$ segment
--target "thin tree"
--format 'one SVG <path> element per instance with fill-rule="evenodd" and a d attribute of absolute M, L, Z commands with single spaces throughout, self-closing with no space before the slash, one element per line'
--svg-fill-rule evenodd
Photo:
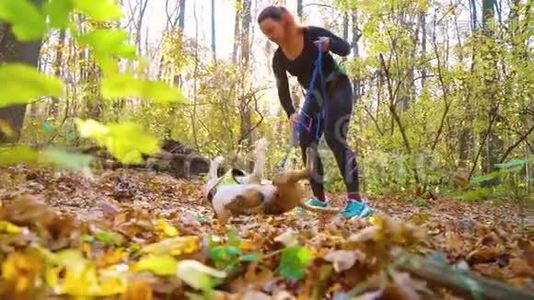
<path fill-rule="evenodd" d="M 0 63 L 14 63 L 14 62 L 26 64 L 37 67 L 41 45 L 41 40 L 36 40 L 29 42 L 24 42 L 18 41 L 11 31 L 11 26 L 0 21 Z M 13 135 L 8 135 L 0 130 L 0 143 L 12 142 L 16 142 L 19 140 L 24 120 L 27 104 L 21 104 L 19 105 L 14 105 L 2 108 L 0 108 L 0 123 L 9 126 L 13 132 Z M 43 0 L 32 0 L 33 4 L 40 6 Z"/>

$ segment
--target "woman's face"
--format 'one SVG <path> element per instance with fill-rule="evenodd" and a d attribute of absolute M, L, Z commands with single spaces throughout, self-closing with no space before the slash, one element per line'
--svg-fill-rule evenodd
<path fill-rule="evenodd" d="M 284 39 L 285 33 L 284 27 L 281 21 L 277 21 L 271 18 L 267 18 L 260 23 L 260 28 L 264 34 L 268 37 L 268 39 L 278 44 Z"/>

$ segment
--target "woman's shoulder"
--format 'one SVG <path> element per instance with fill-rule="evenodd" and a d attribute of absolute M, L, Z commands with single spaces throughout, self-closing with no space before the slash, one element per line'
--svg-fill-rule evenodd
<path fill-rule="evenodd" d="M 303 28 L 305 28 L 305 29 L 309 34 L 313 36 L 322 35 L 327 31 L 325 28 L 318 26 L 309 25 Z"/>
<path fill-rule="evenodd" d="M 285 56 L 282 51 L 281 47 L 278 47 L 275 51 L 273 55 L 273 62 L 278 62 L 282 61 L 285 57 Z"/>

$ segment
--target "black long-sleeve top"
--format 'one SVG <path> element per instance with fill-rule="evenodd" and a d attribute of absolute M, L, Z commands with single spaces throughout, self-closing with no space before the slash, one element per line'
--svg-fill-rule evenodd
<path fill-rule="evenodd" d="M 300 85 L 307 89 L 309 87 L 314 67 L 314 63 L 318 54 L 318 47 L 313 43 L 323 37 L 330 37 L 330 51 L 341 56 L 346 56 L 350 54 L 351 48 L 349 43 L 325 29 L 319 27 L 309 26 L 304 28 L 304 43 L 303 50 L 295 60 L 289 60 L 282 51 L 280 47 L 275 51 L 272 62 L 272 66 L 276 81 L 280 101 L 288 117 L 295 112 L 291 99 L 286 71 L 297 78 Z M 330 52 L 323 54 L 322 60 L 323 72 L 326 76 L 337 70 L 337 66 Z"/>

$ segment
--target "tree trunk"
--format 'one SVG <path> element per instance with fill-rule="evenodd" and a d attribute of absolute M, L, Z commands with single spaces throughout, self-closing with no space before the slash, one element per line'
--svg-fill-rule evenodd
<path fill-rule="evenodd" d="M 359 40 L 361 37 L 361 33 L 358 26 L 357 9 L 351 9 L 352 25 L 353 30 L 352 33 L 352 50 L 354 59 L 359 59 L 360 55 L 359 46 Z M 355 78 L 353 84 L 353 98 L 354 96 L 353 102 L 356 103 L 360 99 L 361 93 L 361 82 L 359 78 Z"/>
<path fill-rule="evenodd" d="M 487 137 L 487 144 L 486 151 L 483 152 L 483 170 L 490 173 L 496 169 L 495 164 L 499 163 L 499 159 L 501 155 L 503 146 L 503 142 L 496 130 L 498 130 L 500 121 L 498 116 L 499 112 L 499 104 L 496 96 L 498 92 L 497 63 L 493 44 L 492 40 L 494 35 L 493 26 L 490 26 L 493 21 L 495 12 L 493 0 L 484 0 L 482 8 L 482 22 L 484 37 L 487 47 L 480 47 L 484 53 L 481 52 L 480 59 L 486 59 L 491 60 L 486 64 L 481 64 L 483 69 L 484 79 L 484 83 L 483 92 L 485 97 L 489 102 L 490 109 L 488 115 L 488 120 L 495 120 L 495 126 L 492 127 Z M 493 182 L 488 183 L 492 184 Z"/>
<path fill-rule="evenodd" d="M 12 33 L 10 26 L 0 21 L 0 64 L 5 62 L 9 63 L 13 62 L 24 63 L 32 66 L 37 67 L 39 58 L 39 54 L 41 46 L 41 40 L 37 40 L 29 42 L 19 42 Z M 13 131 L 13 135 L 9 136 L 0 131 L 0 143 L 13 142 L 18 142 L 20 137 L 26 110 L 26 104 L 21 104 L 19 105 L 13 105 L 8 107 L 0 108 L 0 122 L 1 122 L 9 126 Z M 33 0 L 33 3 L 39 7 L 41 4 L 42 0 Z"/>
<path fill-rule="evenodd" d="M 215 11 L 216 13 L 215 6 L 215 0 L 212 0 L 211 3 L 211 9 L 212 7 L 211 16 L 211 48 L 212 46 L 213 60 L 215 64 L 217 62 L 216 49 L 216 39 L 215 20 Z"/>
<path fill-rule="evenodd" d="M 482 11 L 483 15 L 482 16 L 482 25 L 484 29 L 487 34 L 490 32 L 489 23 L 488 24 L 489 21 L 494 19 L 494 13 L 495 15 L 494 6 L 494 0 L 483 0 L 483 4 Z"/>
<path fill-rule="evenodd" d="M 422 12 L 419 16 L 420 20 L 419 20 L 421 27 L 421 56 L 424 60 L 426 56 L 426 40 L 427 42 L 426 35 L 426 12 Z M 421 69 L 421 88 L 424 88 L 426 78 L 427 74 L 425 67 L 423 66 Z"/>
<path fill-rule="evenodd" d="M 347 11 L 346 10 L 343 14 L 343 39 L 346 41 L 348 41 L 349 37 L 349 15 Z M 342 57 L 342 61 L 346 61 L 347 59 L 346 57 Z"/>
<path fill-rule="evenodd" d="M 251 14 L 251 0 L 243 0 L 243 10 L 241 42 L 241 58 L 242 66 L 245 71 L 249 69 L 250 65 L 250 36 Z M 252 126 L 250 100 L 248 96 L 242 96 L 240 100 L 241 128 L 241 138 L 244 144 L 245 149 L 249 149 L 252 145 L 252 134 L 251 136 Z"/>
<path fill-rule="evenodd" d="M 302 22 L 303 12 L 303 2 L 302 0 L 298 0 L 297 3 L 297 14 L 299 18 L 299 20 L 301 20 Z"/>
<path fill-rule="evenodd" d="M 185 27 L 185 16 L 186 4 L 186 0 L 179 0 L 180 9 L 179 10 L 179 27 L 182 32 L 184 31 Z"/>
<path fill-rule="evenodd" d="M 54 75 L 61 78 L 61 67 L 63 59 L 63 52 L 65 51 L 63 47 L 65 43 L 66 37 L 66 30 L 61 30 L 59 34 L 58 40 L 55 51 L 55 60 L 53 64 Z M 59 100 L 57 97 L 53 97 L 51 105 L 50 104 L 48 115 L 56 119 L 58 114 L 58 110 Z"/>
<path fill-rule="evenodd" d="M 149 0 L 140 0 L 139 7 L 139 13 L 138 18 L 135 25 L 136 26 L 135 31 L 136 29 L 135 41 L 138 53 L 141 55 L 142 54 L 141 50 L 141 34 L 142 24 L 145 12 L 147 7 L 148 1 Z"/>
<path fill-rule="evenodd" d="M 238 53 L 239 47 L 240 25 L 240 21 L 241 17 L 240 17 L 242 9 L 241 8 L 242 4 L 242 0 L 236 0 L 236 11 L 234 27 L 234 41 L 232 57 L 232 61 L 235 65 L 237 62 Z"/>
<path fill-rule="evenodd" d="M 248 68 L 249 64 L 250 56 L 250 35 L 251 13 L 251 0 L 244 0 L 243 3 L 242 29 L 241 40 L 241 59 L 244 64 L 245 68 Z"/>

